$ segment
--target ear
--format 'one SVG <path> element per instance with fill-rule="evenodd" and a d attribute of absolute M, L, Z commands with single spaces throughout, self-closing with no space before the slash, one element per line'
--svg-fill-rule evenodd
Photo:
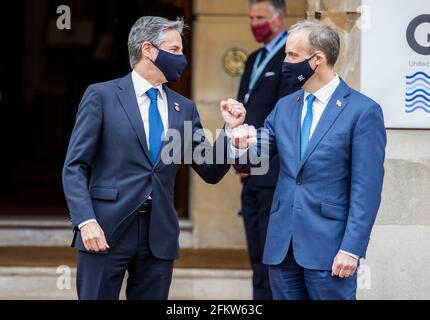
<path fill-rule="evenodd" d="M 276 26 L 276 28 L 280 30 L 282 27 L 283 29 L 285 25 L 285 21 L 282 15 L 278 12 L 276 12 L 275 15 L 276 15 L 274 20 L 273 23 L 274 21 L 274 26 Z"/>
<path fill-rule="evenodd" d="M 279 15 L 278 19 L 280 28 L 286 28 L 286 17 L 282 14 L 278 13 Z"/>
<path fill-rule="evenodd" d="M 318 51 L 315 56 L 315 61 L 317 65 L 322 65 L 324 61 L 327 61 L 325 54 L 321 51 Z"/>
<path fill-rule="evenodd" d="M 141 51 L 142 57 L 153 60 L 152 59 L 151 54 L 151 50 L 153 47 L 150 42 L 145 42 L 142 44 Z"/>

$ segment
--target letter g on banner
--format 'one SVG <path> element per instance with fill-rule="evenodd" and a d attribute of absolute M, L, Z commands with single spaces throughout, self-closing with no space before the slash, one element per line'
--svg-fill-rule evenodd
<path fill-rule="evenodd" d="M 428 46 L 424 46 L 417 41 L 416 35 L 416 31 L 419 26 L 425 23 L 429 24 L 430 27 L 430 24 L 430 14 L 423 14 L 413 19 L 409 25 L 408 26 L 406 34 L 407 41 L 409 45 L 412 49 L 413 50 L 419 54 L 424 55 L 430 55 L 430 28 L 427 34 L 427 40 Z"/>

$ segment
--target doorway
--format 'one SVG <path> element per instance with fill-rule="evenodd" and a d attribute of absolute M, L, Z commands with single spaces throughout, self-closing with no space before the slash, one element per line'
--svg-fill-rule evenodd
<path fill-rule="evenodd" d="M 192 25 L 192 1 L 182 0 L 60 0 L 19 0 L 0 3 L 0 34 L 3 44 L 0 53 L 0 141 L 2 152 L 0 159 L 1 176 L 0 185 L 0 218 L 16 219 L 25 218 L 65 218 L 68 211 L 62 189 L 61 172 L 70 135 L 74 124 L 77 107 L 87 86 L 94 83 L 121 77 L 131 71 L 128 62 L 127 42 L 128 32 L 137 18 L 144 15 L 157 15 L 172 19 L 183 16 L 187 25 Z M 188 218 L 189 167 L 183 165 L 177 177 L 175 191 L 175 206 L 180 218 Z M 66 38 L 58 37 L 55 23 L 58 16 L 56 12 L 59 5 L 69 5 L 72 16 L 72 31 Z M 172 89 L 189 98 L 191 91 L 191 72 L 189 67 L 180 82 L 171 85 Z M 188 33 L 184 42 L 184 52 L 191 63 L 191 32 Z"/>

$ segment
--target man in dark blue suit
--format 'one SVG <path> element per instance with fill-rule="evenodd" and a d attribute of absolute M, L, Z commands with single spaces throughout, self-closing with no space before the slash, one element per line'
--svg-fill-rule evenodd
<path fill-rule="evenodd" d="M 281 170 L 271 210 L 263 261 L 269 268 L 269 275 L 274 299 L 356 299 L 358 259 L 365 257 L 373 225 L 379 208 L 383 183 L 386 136 L 382 109 L 376 102 L 349 87 L 333 70 L 339 54 L 340 42 L 337 32 L 331 27 L 321 22 L 306 21 L 297 24 L 290 29 L 286 47 L 286 59 L 283 66 L 283 72 L 293 86 L 302 86 L 303 90 L 281 99 L 265 122 L 264 128 L 257 131 L 252 126 L 244 125 L 229 130 L 233 142 L 231 153 L 242 162 L 255 154 L 261 158 L 279 156 Z M 241 108 L 236 104 L 234 113 Z M 253 164 L 242 165 L 247 168 Z"/>
<path fill-rule="evenodd" d="M 173 204 L 175 177 L 181 164 L 199 145 L 200 155 L 209 161 L 190 161 L 193 168 L 207 183 L 218 183 L 230 168 L 226 160 L 227 140 L 222 132 L 213 148 L 200 132 L 202 127 L 196 107 L 193 102 L 164 86 L 165 82 L 178 80 L 187 63 L 182 51 L 182 20 L 172 21 L 159 17 L 142 17 L 135 24 L 130 33 L 128 43 L 132 73 L 123 78 L 89 86 L 79 107 L 75 126 L 70 141 L 63 171 L 63 183 L 75 234 L 72 246 L 79 250 L 77 277 L 77 290 L 80 299 L 118 299 L 125 272 L 128 271 L 127 299 L 167 299 L 173 271 L 173 261 L 179 257 L 179 223 Z M 244 114 L 230 118 L 232 123 L 244 118 Z"/>
<path fill-rule="evenodd" d="M 239 88 L 238 99 L 246 108 L 246 123 L 257 127 L 261 127 L 279 99 L 300 89 L 288 86 L 281 72 L 282 64 L 285 58 L 285 44 L 288 34 L 285 28 L 287 11 L 285 0 L 249 0 L 250 8 L 251 28 L 256 41 L 263 44 L 262 48 L 252 53 L 247 60 Z M 253 297 L 257 300 L 268 300 L 272 299 L 267 266 L 263 265 L 262 260 L 270 209 L 279 173 L 279 158 L 275 157 L 272 161 L 267 174 L 250 176 L 246 173 L 240 173 L 243 186 L 241 198 L 241 214 L 244 219 L 244 223 L 250 260 L 253 271 Z"/>

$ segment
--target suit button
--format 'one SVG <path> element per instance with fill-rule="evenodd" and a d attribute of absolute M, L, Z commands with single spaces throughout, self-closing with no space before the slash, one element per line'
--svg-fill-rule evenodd
<path fill-rule="evenodd" d="M 302 181 L 297 181 L 297 185 L 300 185 L 298 186 L 302 185 Z"/>

